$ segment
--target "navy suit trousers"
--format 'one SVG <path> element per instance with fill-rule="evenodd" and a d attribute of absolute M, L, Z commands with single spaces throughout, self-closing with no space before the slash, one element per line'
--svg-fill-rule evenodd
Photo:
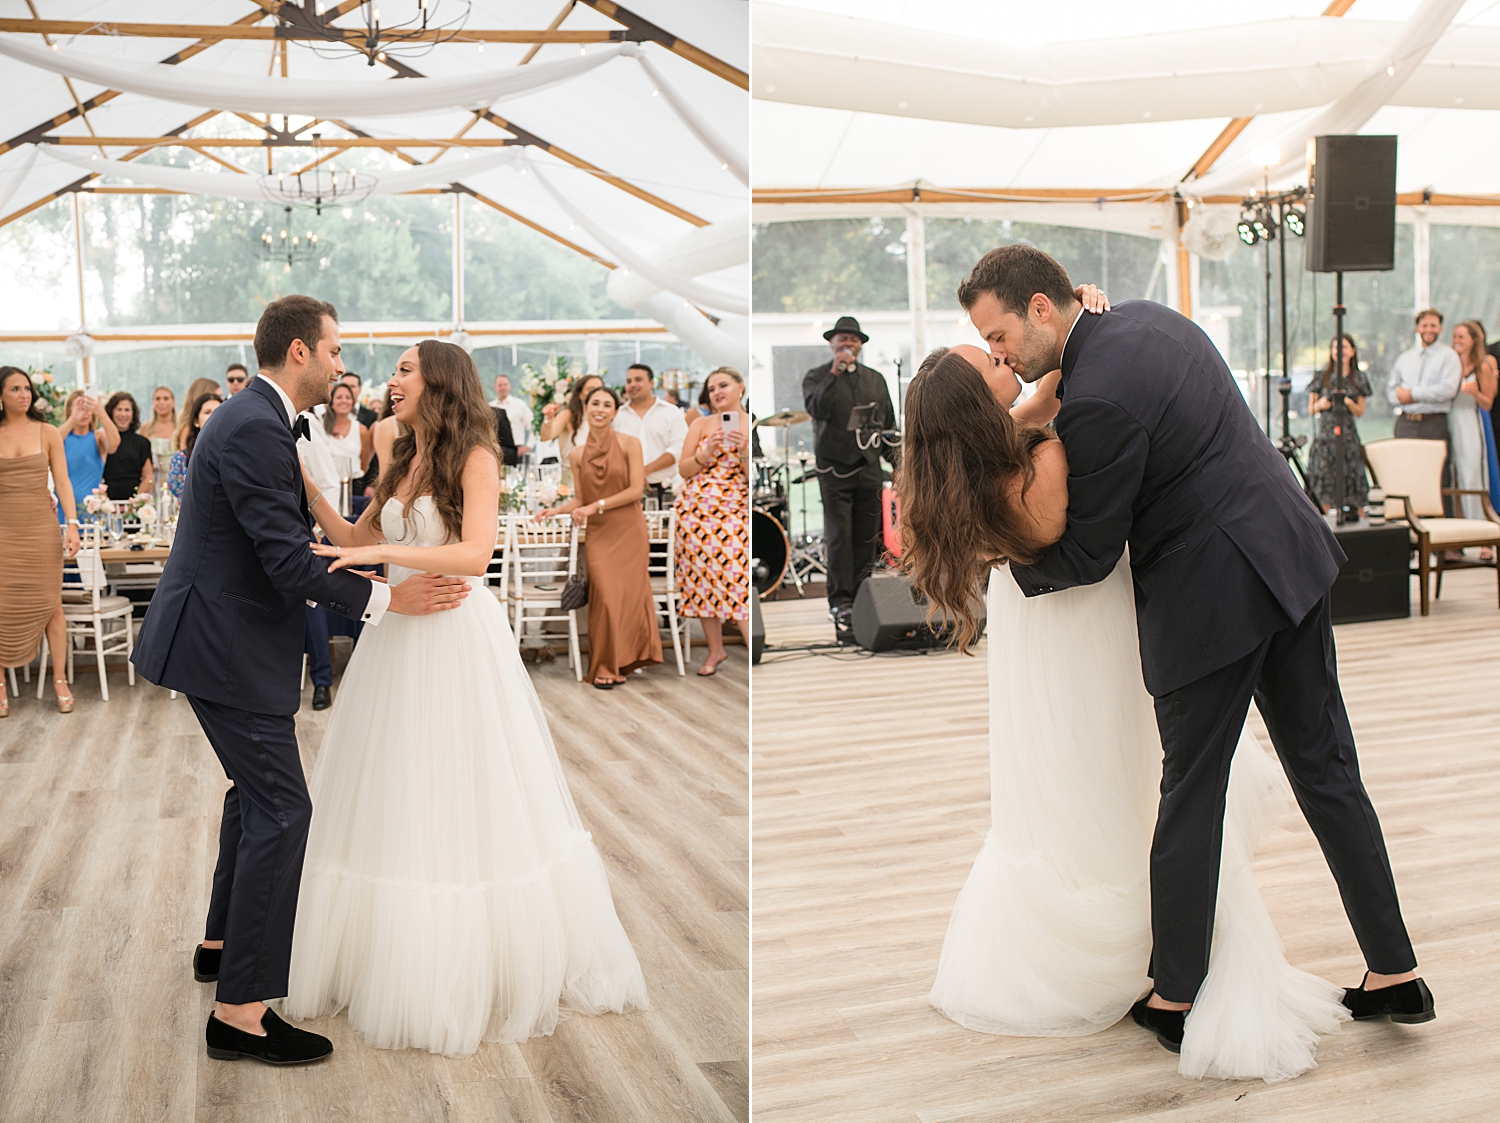
<path fill-rule="evenodd" d="M 305 848 L 312 809 L 296 741 L 294 716 L 258 714 L 190 696 L 190 702 L 232 785 L 225 796 L 219 850 L 204 938 L 224 941 L 216 998 L 223 1003 L 240 1004 L 287 995 L 292 940 Z"/>
<path fill-rule="evenodd" d="M 1378 974 L 1398 974 L 1415 968 L 1416 961 L 1400 911 L 1397 893 L 1378 818 L 1361 781 L 1354 740 L 1339 688 L 1329 605 L 1326 595 L 1301 622 L 1274 633 L 1243 658 L 1154 700 L 1164 753 L 1161 799 L 1151 856 L 1152 975 L 1156 992 L 1170 1002 L 1193 1002 L 1207 971 L 1214 923 L 1230 765 L 1253 695 L 1300 807 L 1324 853 L 1367 965 Z"/>

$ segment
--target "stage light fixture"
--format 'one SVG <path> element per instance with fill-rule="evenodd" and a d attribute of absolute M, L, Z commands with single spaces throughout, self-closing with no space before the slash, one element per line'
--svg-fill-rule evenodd
<path fill-rule="evenodd" d="M 1285 227 L 1293 235 L 1299 237 L 1305 235 L 1306 223 L 1306 215 L 1304 209 L 1297 207 L 1291 207 L 1286 213 L 1283 220 Z"/>
<path fill-rule="evenodd" d="M 1237 224 L 1236 231 L 1240 240 L 1248 246 L 1254 246 L 1261 239 L 1250 222 L 1243 218 Z"/>

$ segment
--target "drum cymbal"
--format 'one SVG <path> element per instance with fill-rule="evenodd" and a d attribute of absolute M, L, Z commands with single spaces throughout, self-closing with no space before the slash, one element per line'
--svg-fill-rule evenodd
<path fill-rule="evenodd" d="M 811 420 L 811 415 L 803 411 L 785 409 L 773 414 L 759 419 L 756 423 L 759 426 L 776 428 L 793 426 Z"/>

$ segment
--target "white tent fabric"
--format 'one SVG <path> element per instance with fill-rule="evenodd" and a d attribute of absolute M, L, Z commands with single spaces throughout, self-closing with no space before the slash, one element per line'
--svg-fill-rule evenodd
<path fill-rule="evenodd" d="M 202 171 L 136 162 L 104 160 L 84 149 L 49 145 L 46 156 L 94 174 L 126 180 L 132 183 L 199 195 L 279 203 L 305 201 L 295 194 L 296 177 Z M 519 148 L 482 150 L 440 163 L 420 165 L 407 170 L 372 173 L 345 172 L 341 186 L 347 190 L 340 200 L 394 195 L 446 185 L 464 176 L 474 175 L 517 162 Z M 319 183 L 327 185 L 331 177 L 325 172 Z M 312 175 L 306 177 L 308 189 L 312 189 Z"/>
<path fill-rule="evenodd" d="M 1441 46 L 1428 61 L 1410 53 L 1410 25 L 1334 18 L 1288 18 L 1237 25 L 1051 44 L 1028 50 L 1001 49 L 963 32 L 935 32 L 770 3 L 757 3 L 754 48 L 758 96 L 773 101 L 1014 128 L 1046 128 L 1247 115 L 1313 108 L 1347 96 L 1374 70 L 1400 58 L 1399 76 L 1421 78 L 1380 103 L 1446 108 L 1458 103 L 1473 109 L 1500 109 L 1500 28 L 1462 27 L 1444 35 L 1461 0 L 1439 24 L 1424 10 L 1412 18 L 1424 28 L 1438 27 Z"/>
<path fill-rule="evenodd" d="M 1305 169 L 1307 140 L 1320 135 L 1356 134 L 1383 105 L 1390 104 L 1444 34 L 1466 0 L 1424 0 L 1392 43 L 1388 51 L 1357 86 L 1320 111 L 1288 127 L 1265 146 L 1280 155 L 1274 166 L 1262 166 L 1251 152 L 1188 184 L 1188 190 L 1201 197 L 1219 190 L 1236 190 L 1259 173 L 1278 180 Z"/>
<path fill-rule="evenodd" d="M 728 292 L 672 271 L 657 264 L 648 257 L 634 251 L 621 239 L 603 228 L 584 207 L 557 186 L 554 174 L 538 161 L 528 159 L 528 164 L 556 203 L 619 261 L 645 277 L 660 288 L 715 309 L 743 315 L 749 312 L 748 294 Z M 748 230 L 743 236 L 744 252 L 733 264 L 748 261 Z"/>
<path fill-rule="evenodd" d="M 1133 201 L 1059 202 L 1056 191 L 1173 191 L 1233 117 L 1253 118 L 1211 169 L 1215 193 L 1236 194 L 1261 186 L 1262 172 L 1247 156 L 1315 116 L 1384 71 L 1406 23 L 1435 9 L 1423 0 L 1359 0 L 1341 18 L 1320 17 L 1327 0 L 1264 0 L 1252 13 L 1234 0 L 1198 0 L 1192 5 L 1076 0 L 1065 8 L 948 0 L 917 5 L 894 0 L 758 0 L 753 28 L 753 186 L 758 190 L 848 192 L 837 204 L 819 204 L 825 214 L 859 211 L 858 195 L 920 185 L 926 188 L 1005 190 L 1004 205 L 975 196 L 971 211 L 1046 222 L 1116 229 L 1131 225 L 1123 213 L 1156 205 Z M 1491 0 L 1467 0 L 1402 83 L 1392 82 L 1357 131 L 1398 135 L 1398 191 L 1491 196 L 1500 182 L 1500 7 Z M 1270 182 L 1285 187 L 1305 181 L 1300 149 L 1286 141 L 1280 151 L 1296 164 Z M 810 216 L 792 207 L 761 202 L 753 211 L 757 221 Z M 1432 222 L 1475 221 L 1474 211 L 1432 207 Z M 1500 222 L 1500 208 L 1482 208 L 1478 221 Z"/>
<path fill-rule="evenodd" d="M 325 118 L 367 115 L 402 116 L 455 108 L 480 109 L 502 98 L 537 92 L 598 67 L 621 55 L 639 53 L 634 44 L 609 47 L 568 59 L 493 72 L 437 78 L 408 79 L 358 84 L 322 79 L 240 76 L 230 84 L 211 73 L 197 73 L 177 67 L 102 59 L 71 50 L 51 50 L 0 35 L 0 55 L 60 75 L 159 100 L 235 112 L 288 114 Z"/>
<path fill-rule="evenodd" d="M 518 147 L 402 148 L 418 165 L 401 164 L 394 153 L 352 148 L 336 158 L 339 182 L 353 166 L 383 194 L 457 183 L 564 241 L 609 260 L 645 259 L 694 230 L 744 213 L 746 191 L 734 172 L 744 173 L 749 140 L 748 96 L 741 87 L 653 43 L 610 45 L 547 44 L 520 68 L 529 44 L 450 42 L 398 59 L 426 77 L 391 80 L 392 71 L 349 51 L 311 50 L 302 42 L 221 40 L 194 51 L 195 41 L 94 34 L 58 40 L 57 53 L 20 34 L 9 37 L 52 59 L 79 57 L 180 76 L 213 89 L 213 98 L 184 105 L 76 77 L 71 85 L 88 108 L 87 119 L 50 123 L 71 111 L 75 101 L 56 70 L 6 59 L 6 100 L 0 107 L 0 141 L 12 140 L 0 162 L 0 333 L 77 329 L 78 302 L 70 284 L 65 294 L 32 291 L 8 265 L 29 251 L 16 234 L 31 218 L 6 226 L 3 221 L 73 188 L 122 184 L 196 190 L 171 174 L 181 171 L 206 177 L 216 192 L 254 190 L 245 198 L 266 199 L 259 185 L 268 158 L 288 173 L 309 161 L 306 148 L 225 148 L 212 151 L 252 175 L 221 172 L 193 150 L 157 148 L 137 158 L 134 145 L 108 145 L 109 169 L 80 165 L 97 147 L 35 145 L 34 134 L 136 138 L 172 133 L 231 94 L 267 82 L 323 82 L 355 101 L 320 129 L 326 139 L 349 136 L 346 125 L 372 138 L 520 138 L 557 171 L 569 202 L 628 255 L 601 243 L 532 176 L 512 166 Z M 748 70 L 747 10 L 743 0 L 631 0 L 630 10 L 740 71 Z M 95 0 L 44 10 L 46 17 L 226 25 L 257 14 L 251 0 L 157 0 L 147 13 L 137 0 Z M 556 17 L 560 0 L 472 0 L 467 26 L 490 29 L 544 28 Z M 467 108 L 413 109 L 427 82 L 494 91 L 498 77 L 512 82 L 494 120 L 477 121 Z M 187 137 L 261 137 L 256 128 L 226 113 L 189 131 Z M 581 3 L 566 14 L 561 30 L 619 31 L 622 24 Z M 694 280 L 718 290 L 746 292 L 749 270 L 739 266 Z M 536 74 L 557 65 L 573 76 L 536 88 Z M 284 45 L 290 79 L 266 78 Z M 733 361 L 716 352 L 711 361 L 745 363 L 744 344 Z M 637 65 L 606 63 L 634 51 Z M 310 124 L 301 118 L 275 124 L 291 130 Z M 695 321 L 712 330 L 713 322 L 691 309 Z M 186 55 L 173 67 L 160 60 Z"/>

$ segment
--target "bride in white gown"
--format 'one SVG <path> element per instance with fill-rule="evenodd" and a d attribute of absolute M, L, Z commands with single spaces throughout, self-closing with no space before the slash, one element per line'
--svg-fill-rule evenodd
<path fill-rule="evenodd" d="M 1149 855 L 1163 758 L 1151 702 L 1142 682 L 1128 555 L 1105 582 L 1027 599 L 1004 566 L 991 570 L 987 596 L 992 824 L 950 919 L 930 1002 L 966 1028 L 997 1034 L 1064 1036 L 1091 1034 L 1113 1025 L 1150 989 Z M 1341 988 L 1288 965 L 1250 869 L 1253 846 L 1293 804 L 1283 772 L 1246 732 L 1233 759 L 1209 972 L 1184 1025 L 1179 1070 L 1193 1077 L 1288 1079 L 1314 1066 L 1318 1038 L 1349 1018 Z M 1032 440 L 1035 475 L 1023 498 L 1017 486 L 1005 498 L 1026 513 L 1035 542 L 1060 536 L 1066 509 L 1066 465 L 1059 442 Z M 1014 378 L 979 348 L 963 347 L 929 377 L 964 378 L 966 368 L 978 370 L 1003 405 L 1014 399 Z M 907 397 L 907 448 L 922 426 L 921 372 Z M 1038 396 L 1016 408 L 1022 421 L 1044 420 L 1055 407 L 1046 383 Z"/>
<path fill-rule="evenodd" d="M 614 910 L 604 866 L 574 807 L 538 698 L 519 655 L 505 612 L 474 577 L 476 591 L 454 610 L 423 617 L 388 616 L 363 634 L 347 668 L 311 778 L 313 812 L 298 908 L 285 1013 L 296 1019 L 347 1011 L 350 1023 L 371 1045 L 467 1056 L 483 1039 L 513 1041 L 550 1033 L 565 1012 L 596 1014 L 648 1007 L 641 967 Z M 406 429 L 367 513 L 353 527 L 316 502 L 312 509 L 333 545 L 315 548 L 337 566 L 385 563 L 391 584 L 424 570 L 481 575 L 489 562 L 498 524 L 498 464 L 491 420 L 471 358 L 456 345 L 430 340 L 406 351 L 391 384 L 394 413 Z"/>

